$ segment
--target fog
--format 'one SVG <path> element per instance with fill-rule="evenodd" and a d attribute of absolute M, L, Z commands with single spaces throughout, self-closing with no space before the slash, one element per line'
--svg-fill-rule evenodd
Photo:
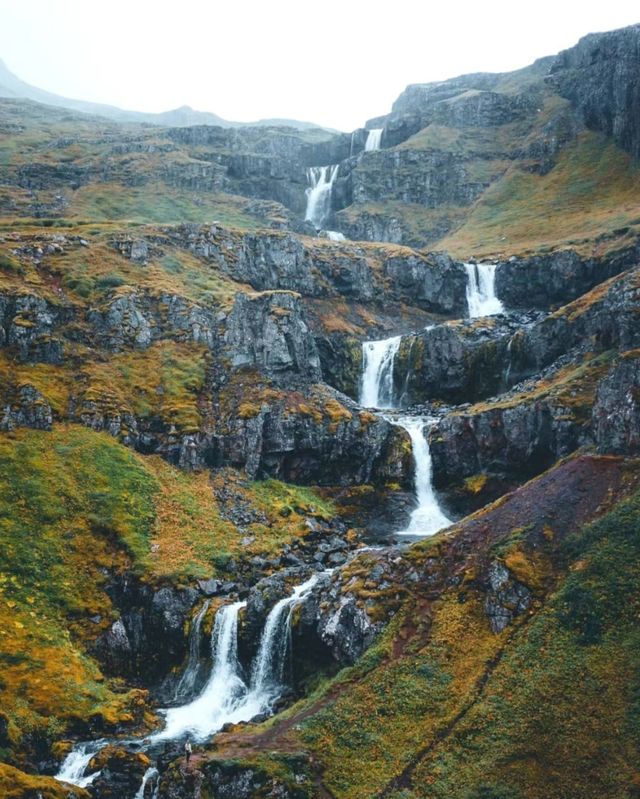
<path fill-rule="evenodd" d="M 145 0 L 0 0 L 0 56 L 21 79 L 58 94 L 143 111 L 164 111 L 184 104 L 242 122 L 267 117 L 297 118 L 348 131 L 362 125 L 366 119 L 386 112 L 406 84 L 439 80 L 466 72 L 511 70 L 570 46 L 588 32 L 612 29 L 640 21 L 636 4 L 625 0 L 572 4 L 546 0 L 531 2 L 438 2 L 397 0 L 380 4 L 358 0 L 326 0 L 314 3 L 289 0 L 217 2 L 213 0 L 183 0 L 177 4 Z"/>

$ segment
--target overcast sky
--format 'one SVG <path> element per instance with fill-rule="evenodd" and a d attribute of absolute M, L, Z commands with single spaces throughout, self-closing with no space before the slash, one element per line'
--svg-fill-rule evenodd
<path fill-rule="evenodd" d="M 386 0 L 378 3 L 359 0 L 224 0 L 0 0 L 0 58 L 23 80 L 62 95 L 144 111 L 164 111 L 184 104 L 242 122 L 267 117 L 293 117 L 348 131 L 362 125 L 366 119 L 384 113 L 407 84 L 444 79 L 466 72 L 511 70 L 574 44 L 581 35 L 640 22 L 640 6 L 637 1 L 621 0 L 570 2 L 563 0 L 498 1 L 494 0 Z"/>

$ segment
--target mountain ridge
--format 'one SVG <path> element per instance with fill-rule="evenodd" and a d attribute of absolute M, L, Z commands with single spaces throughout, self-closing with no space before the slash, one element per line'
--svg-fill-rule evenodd
<path fill-rule="evenodd" d="M 303 130 L 323 127 L 314 123 L 287 119 L 276 120 L 266 119 L 253 122 L 236 122 L 227 120 L 212 112 L 198 111 L 186 105 L 163 112 L 142 112 L 122 109 L 112 105 L 69 98 L 36 87 L 23 81 L 10 70 L 4 61 L 0 58 L 0 97 L 9 97 L 29 99 L 48 105 L 66 108 L 84 113 L 102 116 L 122 122 L 136 122 L 164 126 L 184 126 L 208 124 L 224 127 L 240 127 L 269 126 L 280 124 Z"/>

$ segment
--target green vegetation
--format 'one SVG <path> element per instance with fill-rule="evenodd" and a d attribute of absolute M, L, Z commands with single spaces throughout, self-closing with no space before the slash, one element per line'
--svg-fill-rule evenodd
<path fill-rule="evenodd" d="M 139 456 L 109 436 L 80 427 L 58 425 L 52 432 L 26 431 L 0 436 L 0 569 L 0 707 L 8 719 L 12 745 L 17 748 L 27 732 L 59 738 L 74 720 L 93 718 L 108 729 L 118 723 L 141 723 L 146 719 L 143 692 L 128 692 L 104 679 L 95 661 L 86 654 L 89 644 L 118 616 L 104 590 L 109 573 L 133 572 L 149 582 L 169 578 L 178 584 L 222 573 L 231 557 L 275 554 L 284 544 L 307 534 L 306 515 L 331 515 L 333 507 L 310 490 L 286 485 L 279 482 L 248 483 L 231 471 L 218 474 L 212 483 L 208 473 L 189 474 L 173 468 L 159 458 Z M 259 520 L 241 531 L 222 514 L 216 496 L 222 488 L 234 491 L 235 500 L 255 509 Z M 253 543 L 242 544 L 247 535 Z"/>
<path fill-rule="evenodd" d="M 559 154 L 556 166 L 544 176 L 522 170 L 517 164 L 512 167 L 482 195 L 462 225 L 438 242 L 438 246 L 458 256 L 537 251 L 543 246 L 578 246 L 594 240 L 601 233 L 632 226 L 640 229 L 640 199 L 637 189 L 639 169 L 631 157 L 602 135 L 594 133 L 581 133 L 576 142 L 568 145 Z"/>

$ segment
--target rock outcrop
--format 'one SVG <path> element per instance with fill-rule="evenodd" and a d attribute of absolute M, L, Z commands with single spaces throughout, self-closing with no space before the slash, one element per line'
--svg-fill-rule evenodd
<path fill-rule="evenodd" d="M 595 439 L 601 452 L 634 455 L 640 451 L 640 354 L 637 350 L 623 355 L 619 363 L 615 365 L 605 379 L 598 386 L 592 421 Z"/>
<path fill-rule="evenodd" d="M 559 94 L 569 99 L 583 116 L 587 127 L 605 133 L 636 158 L 640 157 L 640 25 L 633 25 L 626 28 L 604 33 L 591 34 L 583 38 L 573 47 L 560 53 L 551 68 L 549 82 Z"/>
<path fill-rule="evenodd" d="M 314 339 L 304 319 L 299 297 L 289 292 L 269 292 L 254 297 L 241 293 L 236 295 L 233 308 L 226 320 L 225 347 L 233 369 L 257 367 L 263 374 L 276 378 L 292 373 L 312 382 L 319 382 L 321 378 L 320 360 Z"/>
<path fill-rule="evenodd" d="M 512 258 L 497 265 L 495 282 L 496 292 L 508 308 L 534 308 L 546 309 L 571 302 L 606 280 L 640 263 L 640 242 L 635 245 L 619 250 L 600 258 L 586 258 L 571 250 L 563 250 L 554 253 L 523 258 Z"/>

